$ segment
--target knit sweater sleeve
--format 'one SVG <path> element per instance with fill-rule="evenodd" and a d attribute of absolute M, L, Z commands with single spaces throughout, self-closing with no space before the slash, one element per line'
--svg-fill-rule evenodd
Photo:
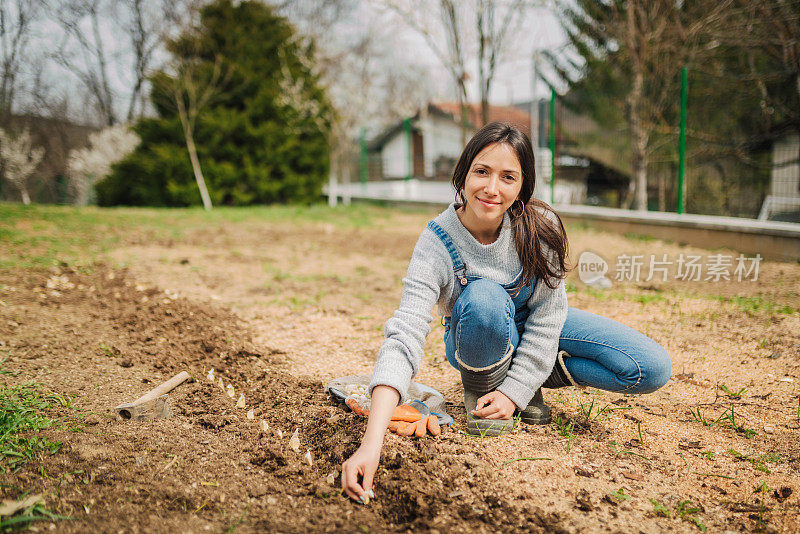
<path fill-rule="evenodd" d="M 432 310 L 448 284 L 452 284 L 452 270 L 449 256 L 443 244 L 433 233 L 426 229 L 420 237 L 414 249 L 405 278 L 399 307 L 387 321 L 384 328 L 385 340 L 379 352 L 369 387 L 369 394 L 377 385 L 387 385 L 397 390 L 401 396 L 400 402 L 405 403 L 408 399 L 408 388 L 413 378 L 418 372 L 423 358 L 425 341 L 431 330 L 429 324 L 433 318 Z"/>
<path fill-rule="evenodd" d="M 552 290 L 542 279 L 538 280 L 532 294 L 527 303 L 530 313 L 525 324 L 524 331 L 504 381 L 497 389 L 503 393 L 521 409 L 525 408 L 552 371 L 556 360 L 560 335 L 566 319 L 568 307 L 565 283 L 563 277 Z M 548 251 L 548 259 L 553 267 L 557 266 L 553 251 Z M 544 213 L 554 224 L 558 224 L 553 213 Z"/>
<path fill-rule="evenodd" d="M 541 385 L 548 377 L 554 366 L 557 354 L 560 333 L 565 322 L 568 308 L 564 280 L 561 279 L 555 289 L 550 289 L 543 280 L 538 280 L 533 293 L 527 303 L 530 311 L 522 337 L 504 381 L 497 389 L 503 393 L 521 409 L 525 408 Z"/>

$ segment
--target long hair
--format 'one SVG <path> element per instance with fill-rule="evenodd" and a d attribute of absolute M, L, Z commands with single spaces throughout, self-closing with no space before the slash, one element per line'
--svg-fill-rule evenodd
<path fill-rule="evenodd" d="M 543 280 L 553 290 L 565 276 L 569 269 L 567 265 L 568 243 L 565 229 L 559 215 L 546 203 L 533 197 L 535 186 L 535 171 L 533 150 L 530 140 L 521 130 L 507 123 L 493 122 L 485 126 L 473 136 L 464 149 L 454 170 L 452 183 L 456 191 L 456 209 L 465 205 L 464 190 L 467 175 L 474 159 L 486 146 L 496 143 L 505 143 L 514 150 L 520 163 L 522 174 L 522 185 L 519 196 L 508 210 L 514 232 L 516 249 L 522 266 L 522 280 L 515 289 L 517 292 L 534 278 Z"/>

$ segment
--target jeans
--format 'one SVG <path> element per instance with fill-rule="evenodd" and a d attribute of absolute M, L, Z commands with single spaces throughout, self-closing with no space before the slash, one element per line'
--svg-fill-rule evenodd
<path fill-rule="evenodd" d="M 559 351 L 564 350 L 572 357 L 563 359 L 567 369 L 577 383 L 582 386 L 589 386 L 609 391 L 640 394 L 653 392 L 661 387 L 669 380 L 671 372 L 671 360 L 665 349 L 641 332 L 608 318 L 570 307 L 559 338 Z M 444 335 L 446 354 L 449 363 L 458 370 L 459 366 L 456 356 L 468 367 L 485 368 L 500 360 L 508 351 L 518 347 L 525 321 L 514 320 L 515 306 L 507 291 L 500 285 L 485 278 L 470 283 L 457 299 Z"/>

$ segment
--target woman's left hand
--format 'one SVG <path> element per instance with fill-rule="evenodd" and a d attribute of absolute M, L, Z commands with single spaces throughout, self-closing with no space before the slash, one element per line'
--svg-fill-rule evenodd
<path fill-rule="evenodd" d="M 498 391 L 493 391 L 477 399 L 476 409 L 471 414 L 482 419 L 511 419 L 517 406 L 505 395 Z"/>

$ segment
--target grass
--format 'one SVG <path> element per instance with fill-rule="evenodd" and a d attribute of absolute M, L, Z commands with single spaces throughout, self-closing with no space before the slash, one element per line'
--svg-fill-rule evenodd
<path fill-rule="evenodd" d="M 657 516 L 667 517 L 667 518 L 671 517 L 671 513 L 667 507 L 661 504 L 656 500 L 650 497 L 649 500 L 653 506 L 653 513 Z"/>
<path fill-rule="evenodd" d="M 778 304 L 771 299 L 760 296 L 753 296 L 749 297 L 739 296 L 730 297 L 714 296 L 712 298 L 732 305 L 751 316 L 764 312 L 770 314 L 780 314 L 791 315 L 797 313 L 798 309 L 786 304 L 782 305 Z"/>
<path fill-rule="evenodd" d="M 555 425 L 557 433 L 561 436 L 568 438 L 567 445 L 567 453 L 569 453 L 571 446 L 572 439 L 574 438 L 574 422 L 573 422 L 567 418 L 562 419 L 560 414 L 553 423 Z"/>
<path fill-rule="evenodd" d="M 43 413 L 53 406 L 53 398 L 42 394 L 40 387 L 36 384 L 28 382 L 14 387 L 0 386 L 0 469 L 4 472 L 13 471 L 42 454 L 54 454 L 60 450 L 62 444 L 37 435 L 28 434 L 52 427 L 53 421 Z M 70 401 L 63 399 L 55 401 L 62 404 Z"/>
<path fill-rule="evenodd" d="M 35 504 L 35 505 L 23 511 L 22 515 L 15 515 L 8 517 L 0 518 L 0 532 L 5 532 L 13 530 L 19 530 L 27 526 L 36 521 L 49 521 L 68 520 L 72 518 L 56 514 L 49 510 L 42 504 Z"/>
<path fill-rule="evenodd" d="M 699 406 L 694 408 L 690 407 L 689 409 L 692 416 L 696 421 L 700 422 L 705 426 L 712 427 L 727 422 L 729 427 L 748 438 L 758 434 L 756 431 L 746 427 L 740 416 L 737 418 L 734 405 L 732 403 L 729 408 L 723 411 L 721 415 L 716 419 L 712 421 L 706 417 Z"/>
<path fill-rule="evenodd" d="M 756 469 L 767 474 L 771 474 L 771 470 L 766 466 L 766 462 L 777 463 L 780 461 L 780 455 L 773 453 L 769 453 L 757 455 L 745 455 L 731 448 L 727 452 L 737 460 L 740 461 L 747 461 Z"/>
<path fill-rule="evenodd" d="M 744 392 L 748 389 L 745 387 L 740 388 L 737 392 L 734 392 L 730 389 L 724 384 L 718 385 L 718 389 L 722 390 L 730 399 L 735 400 L 739 400 Z"/>
<path fill-rule="evenodd" d="M 143 238 L 150 242 L 170 242 L 194 233 L 204 232 L 232 224 L 256 224 L 266 222 L 290 221 L 313 224 L 326 223 L 340 229 L 362 228 L 387 223 L 390 213 L 419 213 L 419 208 L 386 208 L 364 204 L 356 204 L 331 208 L 324 204 L 284 206 L 222 207 L 206 212 L 200 208 L 110 208 L 39 205 L 26 206 L 0 202 L 0 266 L 0 270 L 38 268 L 45 268 L 62 262 L 80 267 L 91 266 L 103 254 L 133 238 L 138 242 Z"/>
<path fill-rule="evenodd" d="M 676 508 L 676 512 L 678 516 L 686 521 L 693 523 L 697 528 L 703 532 L 706 532 L 707 528 L 701 521 L 698 515 L 701 510 L 700 504 L 696 505 L 689 500 L 685 500 L 680 502 L 679 502 Z"/>
<path fill-rule="evenodd" d="M 628 494 L 626 494 L 623 487 L 620 487 L 617 491 L 609 493 L 609 496 L 615 499 L 620 502 L 627 500 L 628 500 L 632 497 Z"/>

